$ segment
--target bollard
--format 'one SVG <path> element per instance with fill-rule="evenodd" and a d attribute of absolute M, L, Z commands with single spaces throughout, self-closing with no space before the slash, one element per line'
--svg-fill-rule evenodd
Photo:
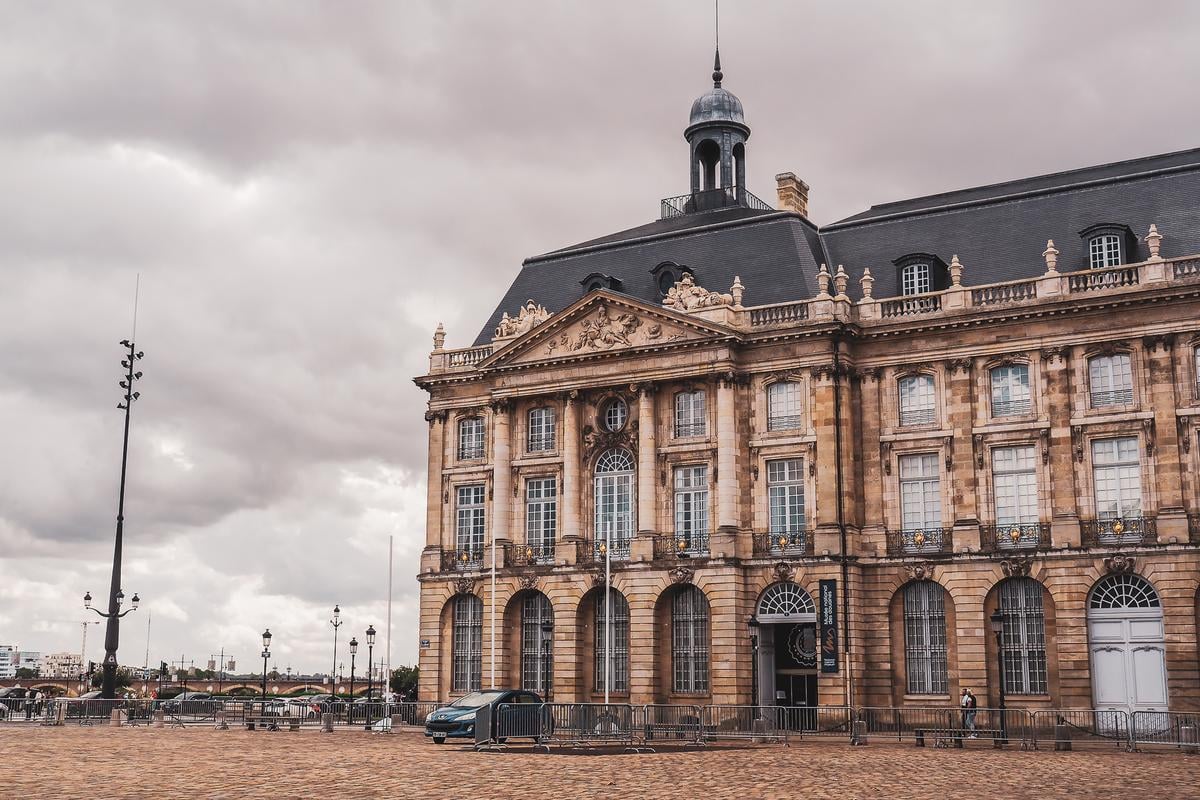
<path fill-rule="evenodd" d="M 56 703 L 54 714 L 54 725 L 64 725 L 65 723 L 67 707 L 64 703 Z"/>
<path fill-rule="evenodd" d="M 1072 745 L 1069 739 L 1069 733 L 1067 725 L 1058 722 L 1055 726 L 1055 751 L 1072 751 Z"/>
<path fill-rule="evenodd" d="M 752 721 L 752 742 L 759 743 L 766 741 L 769 735 L 768 726 L 768 720 L 759 717 Z"/>
<path fill-rule="evenodd" d="M 333 733 L 334 718 L 334 714 L 330 712 L 322 713 L 321 724 L 321 731 L 327 733 Z"/>
<path fill-rule="evenodd" d="M 915 746 L 918 747 L 925 747 L 924 736 L 924 729 L 917 729 L 914 736 Z"/>
<path fill-rule="evenodd" d="M 122 709 L 112 709 L 110 716 L 110 727 L 119 727 L 123 725 L 125 713 Z"/>
<path fill-rule="evenodd" d="M 390 716 L 390 725 L 386 732 L 391 733 L 395 732 L 403 723 L 402 714 L 395 713 Z"/>
<path fill-rule="evenodd" d="M 220 709 L 215 712 L 215 728 L 218 730 L 228 730 L 229 726 L 227 720 L 226 712 L 224 709 Z"/>
<path fill-rule="evenodd" d="M 867 745 L 867 728 L 865 720 L 855 720 L 852 724 L 852 732 L 851 745 L 863 746 Z"/>
<path fill-rule="evenodd" d="M 153 723 L 153 727 L 158 728 L 165 728 L 165 712 L 161 709 L 154 710 Z"/>
<path fill-rule="evenodd" d="M 1200 750 L 1200 744 L 1197 737 L 1197 729 L 1195 725 L 1181 725 L 1179 737 L 1183 752 L 1190 754 L 1197 754 Z"/>
<path fill-rule="evenodd" d="M 288 717 L 288 729 L 291 731 L 296 731 L 300 730 L 300 719 L 297 717 Z"/>

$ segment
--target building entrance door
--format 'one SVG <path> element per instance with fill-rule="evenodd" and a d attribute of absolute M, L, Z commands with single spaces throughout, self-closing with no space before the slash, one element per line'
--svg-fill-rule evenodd
<path fill-rule="evenodd" d="M 1088 610 L 1088 627 L 1095 708 L 1099 710 L 1144 711 L 1161 711 L 1167 708 L 1167 693 L 1164 631 L 1162 610 L 1157 594 L 1148 582 L 1136 575 L 1114 575 L 1104 579 L 1093 589 Z"/>
<path fill-rule="evenodd" d="M 817 691 L 816 669 L 817 665 L 816 630 L 815 622 L 803 622 L 791 624 L 773 624 L 775 665 L 775 704 L 786 709 L 782 712 L 786 727 L 791 730 L 814 730 L 816 721 Z"/>

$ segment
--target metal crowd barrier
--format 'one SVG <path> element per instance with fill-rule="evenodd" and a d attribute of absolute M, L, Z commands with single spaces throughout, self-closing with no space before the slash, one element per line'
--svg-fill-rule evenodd
<path fill-rule="evenodd" d="M 1068 750 L 1079 744 L 1113 745 L 1127 749 L 1132 749 L 1130 716 L 1126 711 L 1113 710 L 1056 709 L 1031 711 L 1027 728 L 1027 739 L 1036 750 L 1040 744 L 1053 744 L 1055 750 Z"/>
<path fill-rule="evenodd" d="M 777 706 L 756 706 L 711 705 L 702 707 L 702 724 L 704 735 L 708 740 L 728 740 L 747 739 L 767 741 L 785 740 L 787 735 L 787 724 L 786 713 L 789 709 Z"/>
<path fill-rule="evenodd" d="M 702 723 L 702 712 L 700 706 L 652 704 L 641 707 L 642 712 L 641 735 L 644 742 L 649 745 L 656 742 L 665 744 L 669 743 L 700 746 L 704 745 L 704 727 Z"/>
<path fill-rule="evenodd" d="M 1200 753 L 1200 712 L 1159 712 L 1137 711 L 1133 713 L 1130 727 L 1133 746 L 1167 746 L 1179 748 L 1188 753 Z"/>
<path fill-rule="evenodd" d="M 854 709 L 848 706 L 818 706 L 816 707 L 780 707 L 781 723 L 789 738 L 800 738 L 812 736 L 823 737 L 851 737 L 854 718 Z"/>

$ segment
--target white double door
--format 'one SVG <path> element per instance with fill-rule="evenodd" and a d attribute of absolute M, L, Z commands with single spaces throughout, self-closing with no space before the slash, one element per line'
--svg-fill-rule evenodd
<path fill-rule="evenodd" d="M 1099 710 L 1144 711 L 1167 711 L 1167 679 L 1162 612 L 1160 608 L 1146 609 L 1120 608 L 1116 609 L 1090 609 L 1088 616 L 1090 654 L 1095 708 Z"/>

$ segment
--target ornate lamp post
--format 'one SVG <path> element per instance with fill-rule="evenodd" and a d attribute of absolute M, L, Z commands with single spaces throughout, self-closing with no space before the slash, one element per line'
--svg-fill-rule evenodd
<path fill-rule="evenodd" d="M 265 709 L 267 673 L 267 666 L 270 655 L 269 648 L 272 637 L 268 627 L 262 635 L 263 647 L 262 655 L 263 663 L 262 684 L 261 688 L 262 698 Z"/>
<path fill-rule="evenodd" d="M 331 668 L 330 685 L 331 694 L 336 698 L 337 692 L 336 683 L 336 679 L 338 675 L 337 648 L 338 629 L 344 623 L 340 618 L 340 608 L 335 604 L 332 618 L 330 623 L 334 629 L 333 668 Z"/>
<path fill-rule="evenodd" d="M 105 642 L 105 656 L 102 664 L 103 670 L 102 698 L 113 699 L 116 691 L 117 653 L 119 641 L 119 619 L 137 608 L 138 599 L 135 593 L 130 610 L 121 613 L 120 607 L 124 596 L 121 587 L 124 505 L 127 471 L 128 449 L 131 407 L 141 394 L 133 390 L 134 382 L 142 378 L 142 373 L 133 371 L 135 362 L 143 358 L 144 353 L 136 350 L 135 344 L 127 339 L 119 342 L 127 351 L 125 359 L 121 363 L 127 372 L 119 385 L 124 391 L 123 402 L 118 404 L 118 408 L 124 411 L 124 428 L 120 476 L 118 510 L 108 606 L 107 613 L 91 607 L 90 593 L 85 596 L 85 607 L 95 611 L 107 620 Z"/>
<path fill-rule="evenodd" d="M 997 648 L 997 657 L 1001 743 L 1008 744 L 1008 738 L 1006 720 L 1006 693 L 1004 675 L 1003 638 L 1004 616 L 998 609 L 990 615 L 989 621 L 991 629 L 995 636 Z"/>
<path fill-rule="evenodd" d="M 349 722 L 351 718 L 353 708 L 354 698 L 355 660 L 358 647 L 357 639 L 352 637 L 349 644 L 351 657 L 350 680 L 347 720 Z"/>
<path fill-rule="evenodd" d="M 759 689 L 758 684 L 759 625 L 756 616 L 751 615 L 748 621 L 749 635 L 751 648 L 752 662 L 752 706 L 756 707 L 759 705 L 758 693 Z M 757 719 L 757 707 L 755 716 Z"/>
<path fill-rule="evenodd" d="M 548 702 L 551 694 L 551 683 L 550 654 L 553 635 L 554 625 L 552 620 L 546 620 L 541 623 L 544 680 L 543 684 L 544 690 L 543 700 Z"/>
<path fill-rule="evenodd" d="M 376 634 L 375 628 L 371 624 L 366 631 L 366 642 L 368 646 L 368 685 L 365 728 L 369 730 L 371 726 L 370 704 L 372 700 L 373 684 L 373 646 Z"/>

